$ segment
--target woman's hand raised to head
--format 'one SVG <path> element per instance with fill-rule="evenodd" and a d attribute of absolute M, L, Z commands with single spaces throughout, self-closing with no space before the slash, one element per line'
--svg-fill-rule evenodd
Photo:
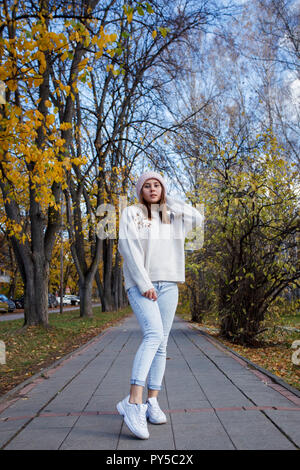
<path fill-rule="evenodd" d="M 157 296 L 156 292 L 154 288 L 153 288 L 143 293 L 143 297 L 144 296 L 151 300 L 157 300 Z"/>

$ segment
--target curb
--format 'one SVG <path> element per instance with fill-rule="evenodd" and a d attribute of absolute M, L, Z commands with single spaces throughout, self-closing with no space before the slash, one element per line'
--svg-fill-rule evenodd
<path fill-rule="evenodd" d="M 286 390 L 300 398 L 300 391 L 290 385 L 282 379 L 273 374 L 267 370 L 256 364 L 252 362 L 248 359 L 242 356 L 210 335 L 210 334 L 205 331 L 200 327 L 196 325 L 190 324 L 190 327 L 197 329 L 200 333 L 208 338 L 212 342 L 213 342 L 222 348 L 228 351 L 233 355 L 245 362 L 254 369 L 258 370 L 261 373 L 265 375 L 278 385 L 285 388 Z"/>

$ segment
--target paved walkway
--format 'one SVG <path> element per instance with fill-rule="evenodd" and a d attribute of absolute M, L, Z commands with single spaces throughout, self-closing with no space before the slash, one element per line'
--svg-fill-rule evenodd
<path fill-rule="evenodd" d="M 44 372 L 43 376 L 38 375 L 0 401 L 0 448 L 12 450 L 62 449 L 91 450 L 232 450 L 260 449 L 293 450 L 300 449 L 300 398 L 261 373 L 251 368 L 243 361 L 231 354 L 214 341 L 178 318 L 174 322 L 168 345 L 168 357 L 163 389 L 160 393 L 159 401 L 168 418 L 168 423 L 163 425 L 149 425 L 150 440 L 139 440 L 131 433 L 116 410 L 115 404 L 129 392 L 129 376 L 134 355 L 141 339 L 138 323 L 133 315 L 117 325 L 111 328 Z"/>

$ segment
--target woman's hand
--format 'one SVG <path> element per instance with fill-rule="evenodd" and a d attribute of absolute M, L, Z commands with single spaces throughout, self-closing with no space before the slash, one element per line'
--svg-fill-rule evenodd
<path fill-rule="evenodd" d="M 156 292 L 154 288 L 153 288 L 143 293 L 143 297 L 144 296 L 151 300 L 157 300 L 157 296 Z"/>

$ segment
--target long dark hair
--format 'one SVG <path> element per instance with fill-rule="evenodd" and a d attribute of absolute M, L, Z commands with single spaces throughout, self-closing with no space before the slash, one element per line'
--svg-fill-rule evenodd
<path fill-rule="evenodd" d="M 162 223 L 170 224 L 170 217 L 167 213 L 166 206 L 166 195 L 164 187 L 161 184 L 162 190 L 160 202 L 156 203 L 161 205 L 161 209 L 159 212 L 159 216 Z M 147 208 L 147 216 L 150 221 L 152 219 L 151 214 L 151 203 L 147 202 L 142 195 L 142 190 L 141 188 L 140 197 L 140 203 Z"/>

